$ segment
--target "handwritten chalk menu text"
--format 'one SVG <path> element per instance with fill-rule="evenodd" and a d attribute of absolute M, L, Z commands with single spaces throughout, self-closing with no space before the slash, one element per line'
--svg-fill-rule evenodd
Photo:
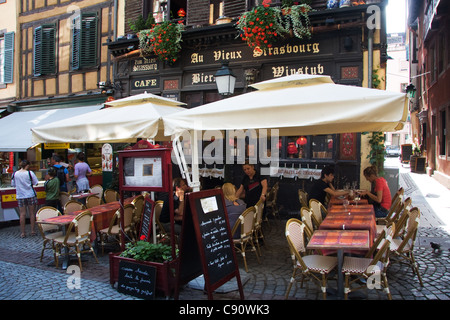
<path fill-rule="evenodd" d="M 235 277 L 238 284 L 241 300 L 244 296 L 235 254 L 234 247 L 222 190 L 220 189 L 198 191 L 185 194 L 185 202 L 180 243 L 180 259 L 178 277 L 178 285 L 175 291 L 175 299 L 177 299 L 180 285 L 184 284 L 197 277 L 203 273 L 205 282 L 205 289 L 208 295 L 208 299 L 212 299 L 212 293 L 219 287 Z"/>
<path fill-rule="evenodd" d="M 227 226 L 227 222 L 223 215 L 218 215 L 217 211 L 208 213 L 199 221 L 201 237 L 206 259 L 206 265 L 208 269 L 211 280 L 214 283 L 221 279 L 222 275 L 231 272 L 233 272 L 235 267 L 233 263 L 232 251 L 233 249 L 228 235 Z"/>
<path fill-rule="evenodd" d="M 146 299 L 154 299 L 155 294 L 156 274 L 156 268 L 152 266 L 146 265 L 125 261 L 120 261 L 119 266 L 118 291 L 125 294 L 135 296 L 139 298 Z"/>

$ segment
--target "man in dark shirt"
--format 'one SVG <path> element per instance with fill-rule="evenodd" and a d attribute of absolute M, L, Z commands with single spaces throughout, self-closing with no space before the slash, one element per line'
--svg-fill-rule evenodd
<path fill-rule="evenodd" d="M 323 168 L 321 174 L 321 178 L 315 181 L 308 194 L 309 196 L 308 202 L 311 199 L 315 199 L 325 205 L 326 195 L 329 194 L 332 196 L 336 196 L 347 195 L 349 191 L 337 191 L 332 184 L 334 177 L 334 169 L 330 166 L 326 166 L 328 167 Z"/>

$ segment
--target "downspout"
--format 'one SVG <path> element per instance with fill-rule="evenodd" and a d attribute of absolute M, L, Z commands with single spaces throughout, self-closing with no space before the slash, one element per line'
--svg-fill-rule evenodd
<path fill-rule="evenodd" d="M 368 33 L 368 83 L 368 88 L 372 88 L 372 83 L 373 63 L 373 29 L 369 28 Z"/>

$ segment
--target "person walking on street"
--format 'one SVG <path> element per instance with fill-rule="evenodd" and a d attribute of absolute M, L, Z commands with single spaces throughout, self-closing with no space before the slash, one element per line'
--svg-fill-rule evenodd
<path fill-rule="evenodd" d="M 89 185 L 89 181 L 86 176 L 90 176 L 92 173 L 90 166 L 85 162 L 85 156 L 83 152 L 79 152 L 77 156 L 78 161 L 75 165 L 74 177 L 76 178 L 77 192 L 79 192 L 88 191 L 90 187 Z"/>
<path fill-rule="evenodd" d="M 29 160 L 22 160 L 20 164 L 21 169 L 15 172 L 11 180 L 11 185 L 16 188 L 16 198 L 18 203 L 20 218 L 20 224 L 21 238 L 26 237 L 25 230 L 26 218 L 27 210 L 30 218 L 31 232 L 32 236 L 36 235 L 35 228 L 35 220 L 36 208 L 38 204 L 37 196 L 33 186 L 38 184 L 38 180 L 36 176 L 33 172 L 29 170 L 30 164 Z"/>

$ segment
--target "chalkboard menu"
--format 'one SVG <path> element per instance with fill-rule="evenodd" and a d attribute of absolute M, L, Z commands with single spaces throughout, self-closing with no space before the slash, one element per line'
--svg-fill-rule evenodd
<path fill-rule="evenodd" d="M 205 281 L 205 289 L 208 293 L 209 299 L 212 299 L 212 292 L 235 276 L 237 279 L 241 297 L 243 300 L 243 292 L 232 239 L 231 232 L 222 191 L 221 189 L 214 189 L 197 192 L 189 193 L 185 195 L 185 207 L 180 244 L 180 257 L 179 272 L 177 272 L 179 285 L 186 283 L 203 273 Z"/>
<path fill-rule="evenodd" d="M 401 162 L 409 162 L 412 154 L 412 145 L 410 144 L 404 144 L 402 145 L 401 146 Z"/>
<path fill-rule="evenodd" d="M 143 235 L 147 241 L 150 241 L 151 232 L 152 228 L 153 215 L 154 211 L 154 201 L 152 201 L 148 196 L 145 200 L 144 206 L 143 213 L 141 217 L 140 231 L 139 240 Z"/>
<path fill-rule="evenodd" d="M 120 261 L 119 265 L 118 288 L 118 292 L 134 296 L 145 299 L 154 299 L 155 294 L 156 274 L 156 268 L 152 266 L 132 262 L 124 261 Z"/>

